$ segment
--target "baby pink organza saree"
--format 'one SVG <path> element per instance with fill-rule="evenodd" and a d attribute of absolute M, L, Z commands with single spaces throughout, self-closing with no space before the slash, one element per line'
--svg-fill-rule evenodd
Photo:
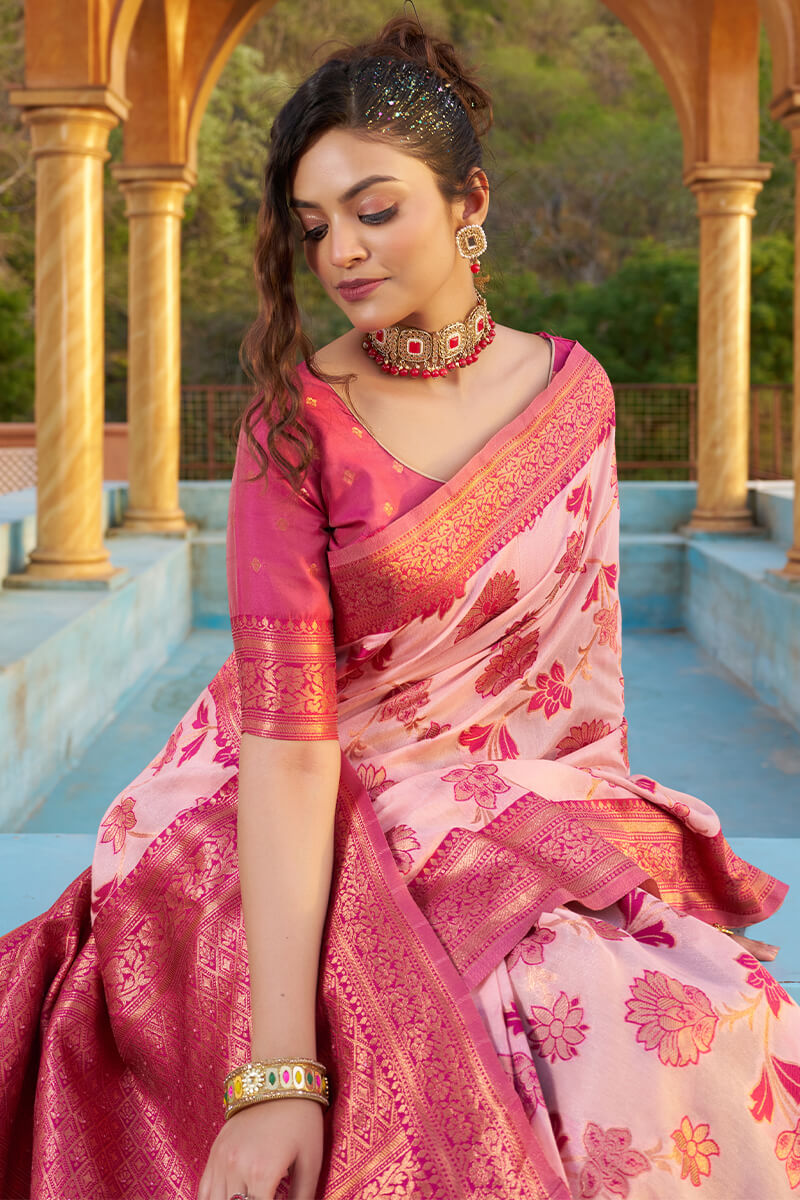
<path fill-rule="evenodd" d="M 800 1026 L 796 1007 L 765 969 L 709 923 L 748 925 L 772 913 L 786 887 L 733 855 L 707 805 L 628 769 L 620 656 L 618 513 L 612 392 L 600 364 L 578 345 L 564 347 L 553 382 L 450 481 L 437 487 L 378 447 L 332 392 L 303 370 L 308 416 L 322 456 L 299 497 L 279 483 L 246 482 L 253 463 L 240 445 L 229 524 L 229 588 L 235 651 L 154 760 L 111 806 L 100 828 L 94 862 L 49 912 L 1 941 L 4 1196 L 192 1199 L 221 1116 L 220 1086 L 228 1067 L 249 1057 L 247 953 L 241 916 L 236 854 L 237 761 L 240 732 L 300 739 L 339 736 L 343 754 L 332 894 L 319 977 L 319 1055 L 332 1066 L 333 1093 L 320 1195 L 328 1199 L 474 1196 L 502 1200 L 703 1195 L 712 1200 L 788 1195 L 800 1185 Z"/>

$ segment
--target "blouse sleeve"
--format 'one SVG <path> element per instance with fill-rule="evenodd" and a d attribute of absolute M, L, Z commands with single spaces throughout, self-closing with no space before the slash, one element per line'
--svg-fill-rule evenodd
<path fill-rule="evenodd" d="M 314 463 L 299 494 L 272 465 L 265 477 L 254 478 L 260 469 L 241 430 L 231 489 L 227 533 L 227 576 L 232 632 L 241 696 L 241 730 L 246 733 L 287 740 L 317 740 L 337 737 L 334 639 L 327 562 L 329 534 L 326 515 Z"/>

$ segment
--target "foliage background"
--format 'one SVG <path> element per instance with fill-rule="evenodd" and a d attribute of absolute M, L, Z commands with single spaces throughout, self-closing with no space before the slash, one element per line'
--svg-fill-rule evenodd
<path fill-rule="evenodd" d="M 681 141 L 674 113 L 661 80 L 634 36 L 596 0 L 423 0 L 418 7 L 423 23 L 459 44 L 495 97 L 495 126 L 488 140 L 486 165 L 493 184 L 486 262 L 492 277 L 488 298 L 499 321 L 578 338 L 604 362 L 614 382 L 689 381 L 696 375 L 697 229 L 693 198 L 681 184 Z M 256 308 L 251 265 L 254 226 L 271 119 L 290 90 L 336 42 L 358 40 L 400 8 L 375 0 L 281 0 L 235 50 L 212 97 L 200 132 L 198 186 L 187 198 L 183 237 L 183 375 L 185 383 L 239 382 L 238 344 Z M 0 1 L 0 421 L 32 417 L 33 339 L 34 182 L 26 132 L 6 90 L 23 79 L 23 8 L 21 0 Z M 790 381 L 793 250 L 793 174 L 787 133 L 769 117 L 770 61 L 765 43 L 761 62 L 762 158 L 775 165 L 759 201 L 753 245 L 752 365 L 754 382 Z M 106 218 L 107 413 L 110 419 L 125 419 L 127 230 L 121 194 L 107 171 L 105 200 Z M 300 267 L 297 286 L 307 324 L 319 345 L 345 329 L 346 321 Z M 124 132 L 120 127 L 111 134 L 112 162 L 121 158 Z"/>

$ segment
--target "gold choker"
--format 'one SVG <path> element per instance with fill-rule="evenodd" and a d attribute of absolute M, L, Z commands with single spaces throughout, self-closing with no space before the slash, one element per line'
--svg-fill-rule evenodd
<path fill-rule="evenodd" d="M 495 324 L 488 310 L 485 300 L 481 297 L 463 322 L 454 322 L 435 332 L 397 325 L 367 333 L 362 343 L 363 348 L 386 374 L 420 377 L 446 376 L 448 371 L 474 363 L 480 353 L 495 337 Z"/>

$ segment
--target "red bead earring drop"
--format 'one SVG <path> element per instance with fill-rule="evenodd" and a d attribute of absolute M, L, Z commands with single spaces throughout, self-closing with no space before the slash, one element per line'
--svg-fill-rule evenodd
<path fill-rule="evenodd" d="M 459 253 L 465 258 L 470 260 L 470 269 L 473 274 L 478 275 L 481 269 L 479 261 L 480 256 L 484 253 L 487 247 L 487 238 L 481 225 L 473 224 L 463 227 L 456 232 L 456 242 Z"/>

